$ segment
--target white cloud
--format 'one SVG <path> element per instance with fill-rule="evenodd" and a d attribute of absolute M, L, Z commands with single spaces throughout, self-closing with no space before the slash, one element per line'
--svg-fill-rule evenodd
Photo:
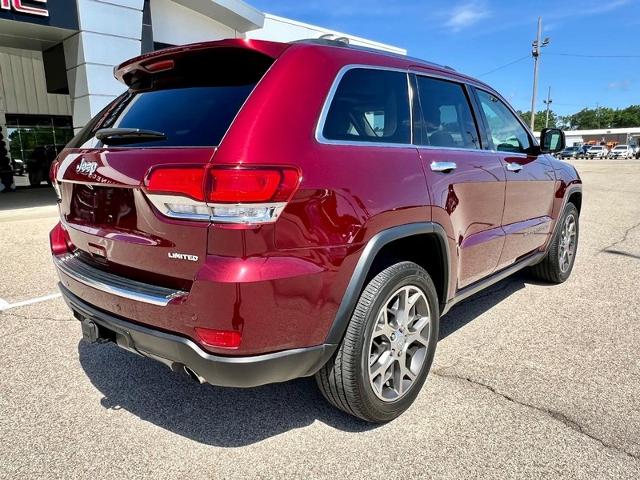
<path fill-rule="evenodd" d="M 456 6 L 446 22 L 445 21 L 445 26 L 455 32 L 457 32 L 473 25 L 482 19 L 488 17 L 489 13 L 486 8 L 486 4 L 479 2 L 469 2 Z"/>
<path fill-rule="evenodd" d="M 622 79 L 624 80 L 613 81 L 615 82 L 610 82 L 607 86 L 609 90 L 615 90 L 628 91 L 631 85 L 631 80 L 627 79 Z"/>

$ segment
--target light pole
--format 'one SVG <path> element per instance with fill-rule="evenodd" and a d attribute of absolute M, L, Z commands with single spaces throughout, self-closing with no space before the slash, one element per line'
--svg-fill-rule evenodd
<path fill-rule="evenodd" d="M 538 17 L 537 32 L 536 40 L 533 41 L 532 46 L 532 55 L 534 59 L 534 72 L 533 87 L 531 109 L 531 122 L 530 126 L 532 131 L 534 131 L 535 119 L 535 110 L 538 79 L 538 64 L 541 51 L 541 48 L 545 47 L 550 43 L 550 39 L 547 37 L 543 40 L 541 40 L 542 30 L 542 21 L 541 17 Z"/>
<path fill-rule="evenodd" d="M 543 101 L 546 105 L 546 115 L 545 128 L 548 128 L 549 124 L 550 106 L 553 101 L 551 98 L 551 88 L 549 85 L 548 90 L 548 92 L 547 99 Z"/>

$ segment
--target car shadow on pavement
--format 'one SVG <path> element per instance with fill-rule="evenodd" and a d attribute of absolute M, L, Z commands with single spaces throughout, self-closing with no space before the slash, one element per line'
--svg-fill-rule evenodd
<path fill-rule="evenodd" d="M 442 340 L 466 325 L 488 310 L 504 300 L 516 292 L 524 288 L 527 283 L 532 284 L 547 285 L 547 284 L 535 281 L 525 270 L 517 273 L 472 296 L 453 307 L 447 314 L 442 317 L 439 330 L 439 340 Z"/>
<path fill-rule="evenodd" d="M 100 402 L 106 409 L 124 409 L 144 420 L 170 431 L 204 444 L 226 447 L 236 447 L 249 445 L 293 429 L 305 427 L 318 420 L 341 431 L 360 432 L 375 429 L 376 425 L 365 423 L 330 406 L 320 394 L 312 377 L 281 383 L 246 389 L 226 388 L 197 384 L 186 375 L 173 372 L 158 362 L 129 353 L 111 344 L 90 345 L 81 341 L 78 346 L 80 363 L 94 386 L 105 396 Z M 443 318 L 440 328 L 440 339 L 445 338 L 464 326 L 495 305 L 525 286 L 530 281 L 525 274 L 517 274 L 474 296 L 457 306 Z"/>
<path fill-rule="evenodd" d="M 321 395 L 312 377 L 248 389 L 226 388 L 197 384 L 185 374 L 175 373 L 160 363 L 125 351 L 111 344 L 91 345 L 81 341 L 78 346 L 80 363 L 94 386 L 105 396 L 100 402 L 106 409 L 124 409 L 144 420 L 165 429 L 204 444 L 226 447 L 236 447 L 249 445 L 291 430 L 307 426 L 318 420 L 337 429 L 350 432 L 358 432 L 374 429 L 376 425 L 365 423 L 330 406 Z"/>

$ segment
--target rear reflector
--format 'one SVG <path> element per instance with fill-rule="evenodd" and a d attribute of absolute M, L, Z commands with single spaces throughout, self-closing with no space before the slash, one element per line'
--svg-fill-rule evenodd
<path fill-rule="evenodd" d="M 237 331 L 219 330 L 195 327 L 195 331 L 201 343 L 210 347 L 234 349 L 239 347 L 241 340 L 241 333 Z"/>

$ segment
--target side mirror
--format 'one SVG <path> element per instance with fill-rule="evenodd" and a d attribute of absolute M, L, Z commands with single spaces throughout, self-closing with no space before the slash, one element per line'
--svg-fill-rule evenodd
<path fill-rule="evenodd" d="M 564 132 L 560 129 L 554 128 L 546 128 L 541 131 L 540 142 L 540 149 L 541 153 L 555 153 L 561 151 L 565 148 L 566 141 Z"/>

